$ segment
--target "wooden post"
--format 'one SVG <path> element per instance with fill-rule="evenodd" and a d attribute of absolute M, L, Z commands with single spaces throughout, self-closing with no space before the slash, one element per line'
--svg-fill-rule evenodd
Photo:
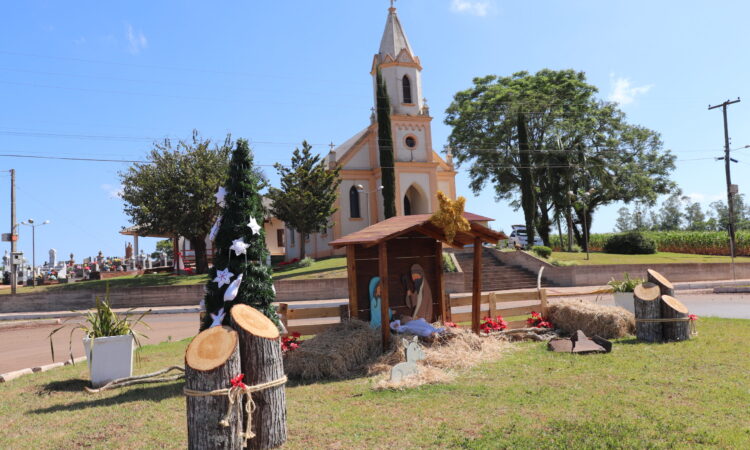
<path fill-rule="evenodd" d="M 444 296 L 443 305 L 443 309 L 442 314 L 443 312 L 444 322 L 448 321 L 452 322 L 452 318 L 451 303 L 450 294 L 445 292 Z"/>
<path fill-rule="evenodd" d="M 280 317 L 284 328 L 288 333 L 288 315 L 289 311 L 287 303 L 279 303 L 277 313 Z"/>
<path fill-rule="evenodd" d="M 276 381 L 285 378 L 278 327 L 267 317 L 257 310 L 247 305 L 239 304 L 233 306 L 230 312 L 232 325 L 238 334 L 242 372 L 245 376 L 243 380 L 247 387 Z M 285 384 L 264 389 L 251 394 L 255 405 L 252 415 L 250 431 L 256 434 L 248 442 L 248 449 L 265 449 L 278 447 L 284 444 L 287 438 Z"/>
<path fill-rule="evenodd" d="M 204 331 L 197 335 L 188 346 L 185 357 L 185 388 L 195 391 L 204 392 L 230 388 L 232 379 L 241 373 L 241 367 L 238 343 L 238 334 L 229 327 L 219 326 Z M 196 396 L 188 394 L 186 398 L 187 414 L 188 449 L 220 448 L 225 449 L 242 449 L 244 442 L 242 435 L 243 415 L 241 402 L 237 402 L 230 406 L 228 396 Z M 228 410 L 230 411 L 226 427 L 220 425 Z"/>
<path fill-rule="evenodd" d="M 690 339 L 690 324 L 688 320 L 683 321 L 669 322 L 662 322 L 662 333 L 664 341 L 682 341 Z M 671 296 L 667 295 L 661 295 L 661 308 L 662 318 L 667 319 L 688 319 L 688 308 L 678 300 Z"/>
<path fill-rule="evenodd" d="M 444 285 L 444 274 L 442 245 L 442 241 L 436 241 L 435 244 L 436 270 L 436 284 L 438 304 L 438 310 L 440 313 L 440 320 L 444 322 L 447 320 L 445 312 L 444 295 L 445 290 Z"/>
<path fill-rule="evenodd" d="M 547 293 L 546 289 L 541 288 L 543 289 L 538 289 L 538 293 L 541 304 L 542 310 L 541 312 L 544 318 L 545 316 L 546 318 L 547 314 L 548 304 Z"/>
<path fill-rule="evenodd" d="M 478 334 L 480 325 L 481 292 L 482 273 L 481 272 L 481 259 L 482 247 L 480 237 L 475 237 L 474 241 L 473 266 L 472 300 L 472 331 Z"/>
<path fill-rule="evenodd" d="M 349 307 L 350 315 L 359 319 L 358 295 L 355 256 L 355 246 L 353 245 L 346 246 L 347 258 L 347 274 L 349 294 Z"/>
<path fill-rule="evenodd" d="M 488 293 L 489 312 L 489 316 L 493 318 L 496 317 L 496 298 L 494 290 L 493 292 Z"/>
<path fill-rule="evenodd" d="M 342 304 L 344 305 L 339 305 L 339 313 L 340 321 L 343 322 L 350 320 L 351 316 L 350 315 L 350 306 L 347 304 Z"/>
<path fill-rule="evenodd" d="M 669 280 L 659 273 L 651 269 L 647 269 L 647 281 L 659 286 L 661 295 L 674 296 L 674 286 Z"/>
<path fill-rule="evenodd" d="M 662 323 L 658 322 L 641 322 L 637 319 L 660 319 L 661 315 L 659 286 L 647 282 L 636 287 L 633 294 L 634 298 L 634 307 L 636 322 L 636 335 L 638 340 L 649 342 L 660 342 L 662 339 Z"/>
<path fill-rule="evenodd" d="M 378 253 L 379 251 L 379 274 L 381 286 L 381 326 L 383 351 L 385 352 L 389 346 L 390 342 L 390 318 L 388 313 L 389 309 L 388 266 L 387 243 L 388 242 L 384 241 L 379 244 Z M 376 312 L 371 311 L 371 315 Z"/>

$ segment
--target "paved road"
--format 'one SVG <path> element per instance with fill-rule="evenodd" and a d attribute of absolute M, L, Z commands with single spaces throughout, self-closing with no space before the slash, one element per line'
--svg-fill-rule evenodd
<path fill-rule="evenodd" d="M 716 317 L 750 319 L 750 294 L 740 294 L 736 293 L 728 294 L 718 294 L 696 291 L 677 291 L 675 297 L 686 305 L 691 313 L 703 317 L 713 316 Z M 590 296 L 585 298 L 591 301 L 597 301 L 602 304 L 614 305 L 613 295 L 608 294 L 598 297 L 600 298 Z"/>
<path fill-rule="evenodd" d="M 31 328 L 20 328 L 0 330 L 0 373 L 52 363 L 48 334 L 60 325 L 43 325 Z M 153 344 L 170 340 L 180 340 L 197 334 L 199 324 L 197 312 L 189 314 L 164 314 L 148 316 L 146 320 L 151 329 L 141 327 L 136 328 L 148 336 L 143 343 Z M 68 357 L 70 331 L 62 330 L 53 337 L 56 354 L 56 361 L 62 361 Z M 76 330 L 73 334 L 73 357 L 83 356 L 82 331 Z M 78 320 L 70 320 L 71 325 Z"/>

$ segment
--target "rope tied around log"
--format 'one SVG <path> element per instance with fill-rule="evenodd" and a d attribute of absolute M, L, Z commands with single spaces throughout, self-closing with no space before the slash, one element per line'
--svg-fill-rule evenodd
<path fill-rule="evenodd" d="M 650 323 L 675 322 L 689 322 L 690 332 L 691 336 L 697 336 L 698 334 L 695 324 L 696 318 L 692 317 L 687 317 L 683 318 L 653 318 L 655 319 L 647 318 L 635 318 L 635 322 Z"/>
<path fill-rule="evenodd" d="M 286 376 L 275 380 L 254 385 L 248 386 L 241 382 L 241 376 L 232 380 L 233 387 L 229 388 L 207 391 L 200 391 L 187 388 L 183 388 L 183 392 L 186 396 L 197 397 L 220 396 L 226 396 L 228 400 L 227 412 L 219 422 L 222 427 L 229 427 L 229 421 L 232 410 L 232 406 L 244 396 L 246 397 L 245 411 L 247 416 L 247 421 L 245 429 L 242 435 L 244 442 L 244 446 L 247 446 L 247 441 L 254 438 L 256 436 L 252 429 L 252 414 L 255 408 L 255 404 L 252 398 L 252 393 L 279 386 L 284 385 L 288 380 Z"/>

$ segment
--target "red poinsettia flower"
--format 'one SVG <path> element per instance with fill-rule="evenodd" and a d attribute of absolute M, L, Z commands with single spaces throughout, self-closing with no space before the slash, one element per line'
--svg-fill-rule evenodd
<path fill-rule="evenodd" d="M 689 320 L 693 321 L 698 320 L 698 316 L 694 314 L 691 314 L 688 316 Z"/>
<path fill-rule="evenodd" d="M 245 389 L 247 387 L 246 386 L 242 381 L 244 377 L 244 373 L 243 375 L 242 373 L 237 376 L 233 378 L 230 380 L 233 387 L 237 387 Z"/>
<path fill-rule="evenodd" d="M 444 325 L 448 327 L 454 328 L 458 327 L 456 326 L 458 325 L 453 322 L 447 321 L 449 322 L 444 322 Z"/>
<path fill-rule="evenodd" d="M 301 337 L 301 333 L 297 332 L 293 332 L 292 335 L 292 337 L 296 339 L 296 338 L 300 338 Z"/>

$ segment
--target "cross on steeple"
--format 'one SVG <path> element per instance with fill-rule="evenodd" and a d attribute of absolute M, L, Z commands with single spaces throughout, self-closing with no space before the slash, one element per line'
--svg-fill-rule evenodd
<path fill-rule="evenodd" d="M 397 0 L 390 0 L 390 7 L 393 8 L 394 8 L 394 2 Z"/>

